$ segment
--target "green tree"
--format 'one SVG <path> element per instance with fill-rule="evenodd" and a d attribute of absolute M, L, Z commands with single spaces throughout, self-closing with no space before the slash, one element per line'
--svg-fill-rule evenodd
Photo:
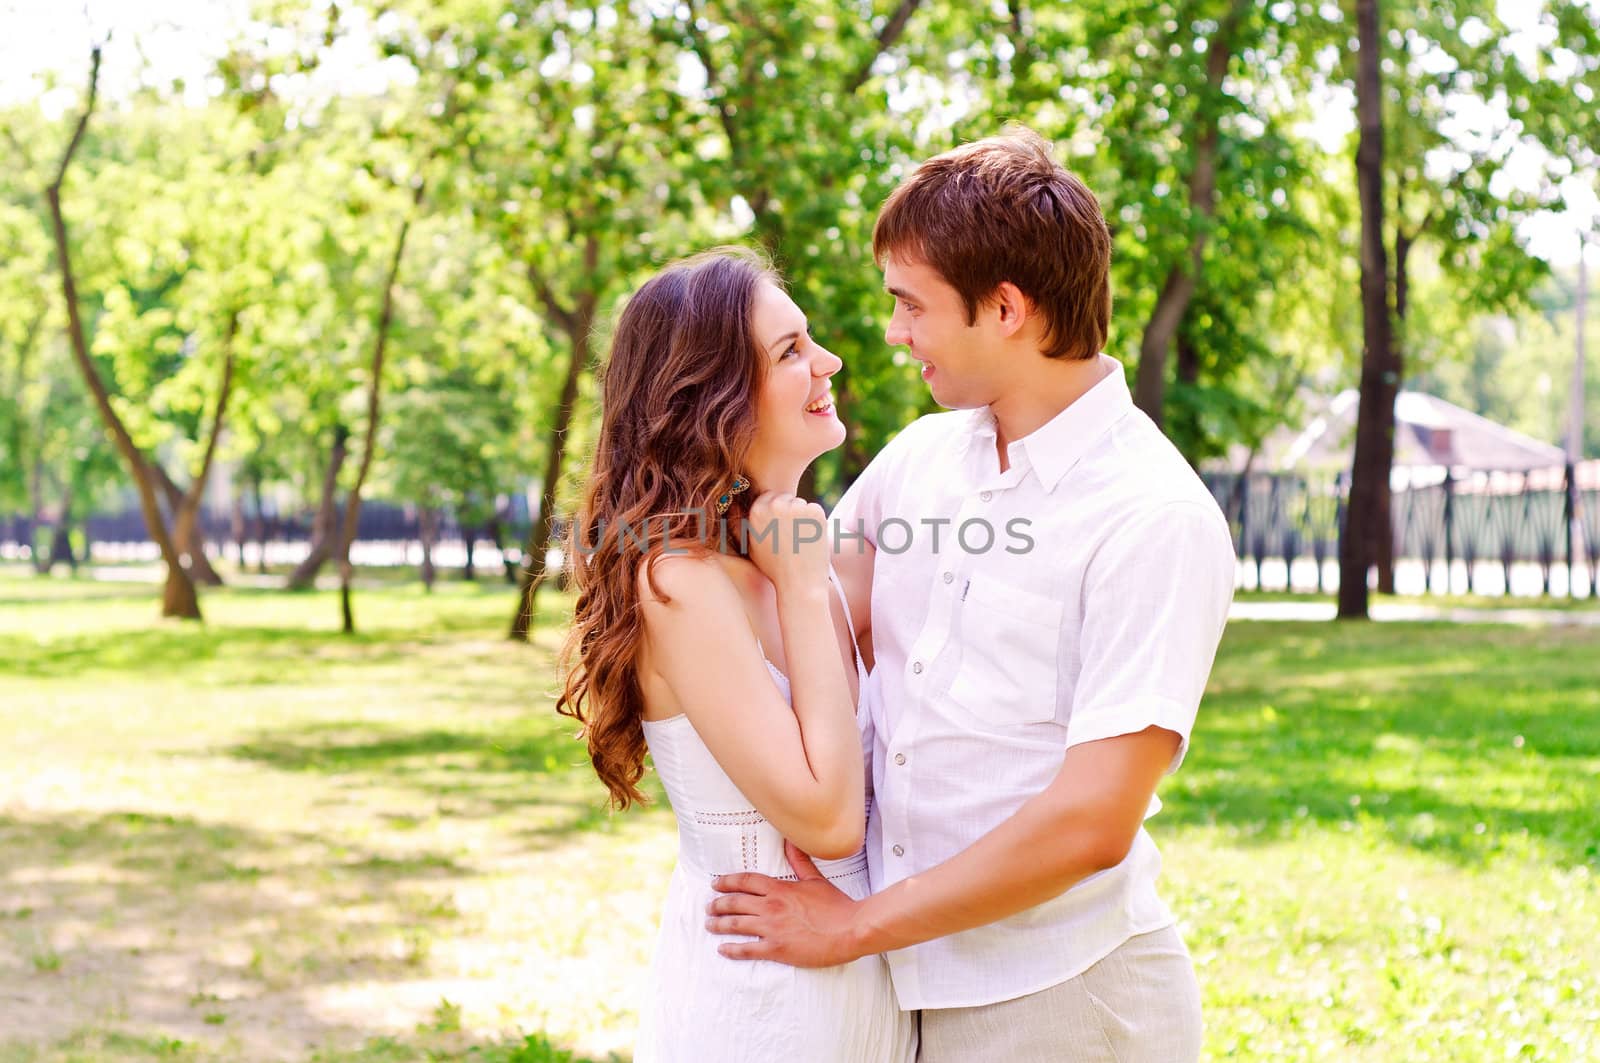
<path fill-rule="evenodd" d="M 702 141 L 694 173 L 709 201 L 724 210 L 770 253 L 820 340 L 840 354 L 846 367 L 833 381 L 835 402 L 850 431 L 844 449 L 819 463 L 822 490 L 840 489 L 893 434 L 928 405 L 928 400 L 904 353 L 891 351 L 883 341 L 885 299 L 881 275 L 871 257 L 871 233 L 878 207 L 918 156 L 950 145 L 948 132 L 918 136 L 941 100 L 935 85 L 920 83 L 926 63 L 942 63 L 942 44 L 954 32 L 941 6 L 910 0 L 866 5 L 828 0 L 751 4 L 705 0 L 680 6 L 669 26 L 702 85 L 696 103 L 712 135 Z"/>
<path fill-rule="evenodd" d="M 98 410 L 134 480 L 148 534 L 157 545 L 167 568 L 162 607 L 162 615 L 197 620 L 201 618 L 196 590 L 161 514 L 154 476 L 145 457 L 112 403 L 112 394 L 91 356 L 72 264 L 71 243 L 62 200 L 63 186 L 97 104 L 102 45 L 93 47 L 86 102 L 63 153 L 55 177 L 46 189 L 68 323 L 68 335 L 73 354 Z"/>

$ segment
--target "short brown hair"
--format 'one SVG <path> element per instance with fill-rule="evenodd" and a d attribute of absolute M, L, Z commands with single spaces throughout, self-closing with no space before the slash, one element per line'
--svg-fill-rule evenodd
<path fill-rule="evenodd" d="M 1077 359 L 1091 358 L 1105 346 L 1110 318 L 1110 233 L 1096 196 L 1052 157 L 1049 144 L 1033 130 L 1015 126 L 1004 134 L 968 144 L 927 160 L 888 197 L 874 228 L 873 251 L 880 268 L 889 254 L 904 255 L 932 266 L 963 298 L 971 325 L 980 306 L 1002 282 L 1010 281 L 1039 308 L 1045 323 L 1045 355 Z"/>

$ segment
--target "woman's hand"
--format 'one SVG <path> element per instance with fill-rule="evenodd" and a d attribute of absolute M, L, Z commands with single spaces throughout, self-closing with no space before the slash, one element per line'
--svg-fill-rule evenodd
<path fill-rule="evenodd" d="M 764 492 L 751 504 L 746 542 L 749 558 L 780 592 L 825 586 L 832 550 L 828 535 L 826 514 L 821 506 L 786 493 Z"/>

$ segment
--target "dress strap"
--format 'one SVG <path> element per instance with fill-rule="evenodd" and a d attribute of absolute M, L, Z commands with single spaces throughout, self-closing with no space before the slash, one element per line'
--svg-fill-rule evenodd
<path fill-rule="evenodd" d="M 836 573 L 830 564 L 829 571 L 829 579 L 838 594 L 846 621 L 851 641 L 858 674 L 858 680 L 865 680 L 865 669 L 856 634 L 848 598 Z"/>

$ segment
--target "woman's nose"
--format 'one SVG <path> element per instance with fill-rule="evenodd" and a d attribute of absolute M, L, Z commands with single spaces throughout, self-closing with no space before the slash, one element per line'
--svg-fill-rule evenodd
<path fill-rule="evenodd" d="M 819 356 L 813 360 L 812 369 L 813 375 L 825 378 L 830 377 L 838 372 L 842 367 L 842 360 L 827 349 L 819 347 Z"/>

